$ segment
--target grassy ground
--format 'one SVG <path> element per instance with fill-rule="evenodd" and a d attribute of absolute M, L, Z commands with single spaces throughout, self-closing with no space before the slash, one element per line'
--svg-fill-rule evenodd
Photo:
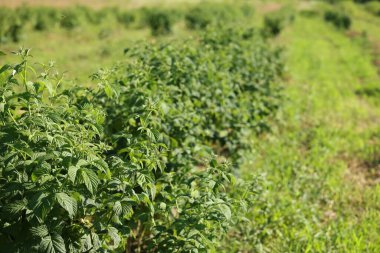
<path fill-rule="evenodd" d="M 288 27 L 278 40 L 285 46 L 289 79 L 285 84 L 286 103 L 279 116 L 280 123 L 273 134 L 255 140 L 256 154 L 251 155 L 252 159 L 245 167 L 247 175 L 253 172 L 265 175 L 265 187 L 252 218 L 252 231 L 246 234 L 246 252 L 380 252 L 380 204 L 379 165 L 379 131 L 380 107 L 367 98 L 358 95 L 357 91 L 364 87 L 378 85 L 380 79 L 366 40 L 360 37 L 355 39 L 325 23 L 321 17 L 307 18 L 298 16 L 292 26 Z"/>
<path fill-rule="evenodd" d="M 350 3 L 344 3 L 341 7 L 352 15 L 353 25 L 349 32 L 340 31 L 324 22 L 321 15 L 309 17 L 297 15 L 295 19 L 274 42 L 283 46 L 287 69 L 284 85 L 285 100 L 273 133 L 253 139 L 255 152 L 248 155 L 242 170 L 244 176 L 261 175 L 263 188 L 249 219 L 239 235 L 239 240 L 233 242 L 227 241 L 225 252 L 380 252 L 380 112 L 379 93 L 380 71 L 377 63 L 380 53 L 380 18 L 370 15 L 362 8 Z M 34 47 L 33 53 L 39 61 L 55 60 L 60 70 L 67 70 L 69 78 L 78 78 L 80 82 L 89 82 L 88 76 L 98 68 L 123 59 L 123 49 L 142 39 L 155 40 L 146 29 L 122 29 L 108 25 L 104 27 L 86 27 L 71 33 L 60 31 L 47 34 L 32 34 L 23 41 L 24 45 Z M 282 4 L 270 2 L 257 7 L 258 16 L 278 9 Z M 321 13 L 328 5 L 312 5 L 308 2 L 297 3 L 294 8 L 310 8 Z M 182 23 L 175 26 L 173 35 L 167 39 L 189 36 Z M 100 31 L 109 29 L 109 35 L 99 40 Z M 5 50 L 13 51 L 17 45 L 6 45 Z M 7 61 L 8 57 L 0 60 Z"/>

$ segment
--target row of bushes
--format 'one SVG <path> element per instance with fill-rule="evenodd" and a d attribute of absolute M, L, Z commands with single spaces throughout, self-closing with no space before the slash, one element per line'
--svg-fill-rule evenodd
<path fill-rule="evenodd" d="M 235 177 L 236 173 L 225 159 L 236 161 L 241 151 L 249 147 L 247 140 L 251 134 L 266 131 L 270 128 L 269 122 L 279 105 L 280 93 L 276 81 L 283 70 L 278 50 L 270 49 L 265 41 L 253 29 L 227 29 L 209 30 L 197 40 L 169 45 L 148 45 L 142 48 L 126 50 L 129 58 L 125 65 L 101 70 L 92 76 L 99 88 L 93 89 L 76 88 L 62 89 L 63 78 L 54 71 L 53 66 L 44 66 L 40 75 L 30 78 L 36 71 L 30 71 L 28 50 L 19 50 L 22 60 L 19 64 L 3 66 L 0 70 L 0 251 L 17 252 L 31 251 L 47 252 L 208 252 L 215 248 L 233 225 L 243 219 L 244 209 L 250 205 L 255 191 L 255 182 L 245 182 Z"/>
<path fill-rule="evenodd" d="M 128 11 L 124 11 L 117 8 L 106 8 L 99 10 L 95 10 L 81 6 L 64 9 L 51 8 L 47 7 L 21 7 L 14 10 L 5 8 L 0 8 L 0 42 L 10 41 L 19 42 L 21 35 L 21 30 L 26 26 L 31 26 L 33 30 L 40 31 L 45 31 L 57 26 L 70 30 L 77 28 L 84 24 L 98 25 L 104 22 L 110 22 L 113 20 L 127 27 L 134 25 L 138 27 L 150 27 L 153 35 L 164 35 L 171 32 L 173 24 L 179 20 L 184 19 L 189 29 L 203 29 L 212 24 L 239 19 L 252 15 L 252 7 L 248 6 L 230 5 L 213 3 L 213 4 L 205 2 L 198 5 L 185 11 L 155 8 L 154 9 L 144 8 Z"/>
<path fill-rule="evenodd" d="M 94 12 L 86 8 L 80 7 L 62 10 L 51 8 L 35 8 L 21 7 L 16 9 L 0 8 L 0 42 L 5 42 L 10 41 L 17 42 L 21 40 L 22 31 L 26 28 L 30 28 L 37 31 L 46 31 L 58 25 L 65 29 L 71 30 L 78 26 L 84 21 L 88 22 L 92 17 L 85 15 Z"/>
<path fill-rule="evenodd" d="M 18 42 L 20 39 L 22 24 L 21 20 L 15 17 L 14 13 L 6 9 L 0 8 L 0 43 L 3 42 L 9 41 Z"/>
<path fill-rule="evenodd" d="M 326 11 L 324 16 L 325 20 L 326 21 L 331 23 L 339 29 L 344 29 L 346 30 L 350 28 L 352 23 L 351 17 L 346 13 L 338 10 L 329 10 L 331 11 Z M 354 0 L 353 2 L 360 4 L 362 4 L 367 11 L 377 16 L 380 16 L 380 1 L 378 0 Z M 328 2 L 334 4 L 336 4 L 340 2 L 343 2 L 343 0 L 325 0 Z"/>

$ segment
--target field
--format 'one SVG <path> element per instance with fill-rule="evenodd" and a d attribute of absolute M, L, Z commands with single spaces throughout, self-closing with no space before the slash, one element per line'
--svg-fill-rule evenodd
<path fill-rule="evenodd" d="M 243 252 L 380 252 L 380 1 L 174 1 L 89 1 L 85 0 L 61 1 L 5 1 L 0 1 L 0 252 Z"/>

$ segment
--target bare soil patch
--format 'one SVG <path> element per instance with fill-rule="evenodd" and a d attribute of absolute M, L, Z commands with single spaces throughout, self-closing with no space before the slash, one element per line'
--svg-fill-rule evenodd
<path fill-rule="evenodd" d="M 345 178 L 352 182 L 355 182 L 360 188 L 375 186 L 380 184 L 380 152 L 373 152 L 367 159 L 363 160 L 357 158 L 351 159 L 353 160 L 348 160 L 347 164 L 349 169 L 346 171 Z"/>
<path fill-rule="evenodd" d="M 4 6 L 14 8 L 25 5 L 32 6 L 50 6 L 52 7 L 63 8 L 75 5 L 83 5 L 95 8 L 101 8 L 105 6 L 114 6 L 116 5 L 121 6 L 123 2 L 122 1 L 110 0 L 105 1 L 103 0 L 10 0 L 0 0 L 0 6 Z M 129 2 L 125 2 L 123 3 L 127 3 Z"/>
<path fill-rule="evenodd" d="M 260 11 L 265 14 L 268 13 L 276 11 L 282 8 L 283 6 L 282 4 L 278 3 L 269 3 L 267 4 L 266 4 L 260 7 Z"/>

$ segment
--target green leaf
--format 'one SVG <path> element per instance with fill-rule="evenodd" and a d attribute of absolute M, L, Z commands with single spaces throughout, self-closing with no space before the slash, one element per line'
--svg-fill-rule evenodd
<path fill-rule="evenodd" d="M 32 176 L 35 182 L 39 177 L 45 176 L 43 175 L 48 175 L 51 170 L 51 166 L 50 164 L 46 162 L 42 162 L 41 165 L 34 170 Z"/>
<path fill-rule="evenodd" d="M 62 193 L 56 193 L 56 198 L 59 204 L 68 212 L 71 219 L 76 215 L 77 209 L 77 203 L 75 199 L 69 196 L 65 193 L 61 192 Z"/>
<path fill-rule="evenodd" d="M 154 134 L 151 130 L 147 128 L 146 131 L 147 136 L 148 136 L 151 141 L 156 142 L 156 138 Z"/>
<path fill-rule="evenodd" d="M 112 98 L 113 94 L 113 91 L 111 86 L 107 84 L 104 89 L 105 92 L 108 98 Z"/>
<path fill-rule="evenodd" d="M 231 210 L 229 206 L 225 204 L 221 204 L 219 207 L 222 213 L 226 218 L 228 220 L 232 219 L 231 218 Z"/>
<path fill-rule="evenodd" d="M 146 178 L 144 174 L 140 173 L 138 173 L 137 178 L 137 182 L 141 187 L 145 187 L 144 186 L 146 182 Z"/>
<path fill-rule="evenodd" d="M 122 212 L 122 206 L 120 202 L 121 201 L 117 201 L 114 203 L 113 210 L 115 214 L 115 215 L 119 216 Z"/>
<path fill-rule="evenodd" d="M 218 165 L 218 163 L 216 159 L 212 159 L 210 162 L 210 166 L 213 168 L 216 168 Z"/>
<path fill-rule="evenodd" d="M 30 231 L 32 235 L 36 237 L 43 238 L 49 235 L 49 232 L 47 227 L 45 226 L 47 225 L 41 225 L 43 226 L 34 227 L 30 228 Z"/>
<path fill-rule="evenodd" d="M 0 56 L 3 56 L 7 54 L 2 51 L 0 51 Z"/>
<path fill-rule="evenodd" d="M 72 181 L 74 183 L 75 183 L 75 179 L 76 179 L 77 172 L 79 168 L 75 166 L 70 166 L 68 170 L 68 176 L 71 182 Z"/>
<path fill-rule="evenodd" d="M 65 243 L 64 242 L 63 238 L 59 235 L 55 233 L 53 233 L 53 234 L 43 238 L 40 244 L 40 251 L 46 253 L 66 253 Z"/>
<path fill-rule="evenodd" d="M 93 194 L 96 190 L 99 183 L 99 180 L 96 174 L 92 171 L 88 169 L 82 169 L 81 172 L 82 178 L 88 190 Z"/>
<path fill-rule="evenodd" d="M 33 210 L 33 212 L 37 219 L 41 222 L 44 220 L 51 210 L 53 206 L 53 202 L 52 195 L 46 192 L 38 192 L 32 197 L 28 200 L 28 209 Z"/>
<path fill-rule="evenodd" d="M 121 239 L 118 233 L 118 230 L 117 229 L 113 227 L 109 227 L 108 229 L 108 233 L 109 237 L 113 240 L 112 241 L 113 246 L 110 247 L 110 249 L 117 249 L 121 241 Z"/>
<path fill-rule="evenodd" d="M 88 163 L 86 160 L 80 159 L 77 164 L 76 166 L 79 167 L 81 167 L 89 164 Z"/>
<path fill-rule="evenodd" d="M 12 68 L 11 67 L 11 66 L 7 64 L 5 65 L 3 65 L 0 70 L 0 74 Z"/>
<path fill-rule="evenodd" d="M 4 211 L 9 214 L 12 215 L 14 215 L 21 212 L 22 210 L 26 208 L 26 201 L 24 200 L 17 200 L 19 201 L 14 201 L 14 202 L 9 204 L 4 207 Z"/>
<path fill-rule="evenodd" d="M 133 214 L 134 213 L 133 210 L 132 206 L 127 203 L 123 202 L 122 206 L 122 210 L 123 216 L 127 219 L 129 219 Z"/>
<path fill-rule="evenodd" d="M 4 112 L 5 104 L 6 103 L 0 103 L 0 112 Z"/>

